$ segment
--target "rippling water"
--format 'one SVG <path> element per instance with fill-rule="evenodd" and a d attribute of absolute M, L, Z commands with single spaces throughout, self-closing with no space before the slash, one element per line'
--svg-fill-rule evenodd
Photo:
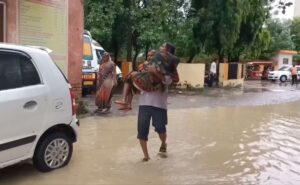
<path fill-rule="evenodd" d="M 79 141 L 74 148 L 74 155 L 70 165 L 62 169 L 46 174 L 37 173 L 31 166 L 13 167 L 0 171 L 0 184 L 138 184 L 150 184 L 154 185 L 161 184 L 175 185 L 179 184 L 230 185 L 250 184 L 263 185 L 300 184 L 300 102 L 266 106 L 246 107 L 198 108 L 169 110 L 168 139 L 168 155 L 164 157 L 156 155 L 160 144 L 156 134 L 152 131 L 148 142 L 151 161 L 147 163 L 141 163 L 142 154 L 136 139 L 136 116 L 112 117 L 90 117 L 81 120 L 80 136 Z"/>
<path fill-rule="evenodd" d="M 296 114 L 292 116 L 290 115 L 272 114 L 266 114 L 266 118 L 260 122 L 258 128 L 252 128 L 249 132 L 244 132 L 244 136 L 240 140 L 238 152 L 233 153 L 232 158 L 222 164 L 227 168 L 229 172 L 233 169 L 239 168 L 236 173 L 234 170 L 226 175 L 234 181 L 242 183 L 263 184 L 296 184 L 300 183 L 300 146 L 299 148 L 300 136 L 299 115 Z"/>
<path fill-rule="evenodd" d="M 300 103 L 292 103 L 279 105 L 237 108 L 221 108 L 196 110 L 185 110 L 176 114 L 187 115 L 183 120 L 179 130 L 186 132 L 183 137 L 176 135 L 178 140 L 177 147 L 181 148 L 180 157 L 187 159 L 180 162 L 183 168 L 187 168 L 192 167 L 193 170 L 184 170 L 178 178 L 171 179 L 173 183 L 179 182 L 185 184 L 272 184 L 276 185 L 285 184 L 300 184 L 300 112 L 298 108 Z M 187 143 L 182 143 L 183 139 Z"/>

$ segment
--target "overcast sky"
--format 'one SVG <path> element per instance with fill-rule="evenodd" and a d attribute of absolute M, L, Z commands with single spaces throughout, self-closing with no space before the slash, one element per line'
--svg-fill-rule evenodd
<path fill-rule="evenodd" d="M 294 12 L 294 2 L 296 1 L 300 1 L 300 0 L 291 0 L 293 3 L 293 5 L 289 7 L 287 7 L 286 12 L 287 13 L 283 14 L 282 13 L 279 9 L 278 15 L 274 15 L 274 17 L 278 18 L 291 19 L 293 18 Z M 280 0 L 275 0 L 277 1 L 273 4 L 277 5 L 279 1 Z M 274 8 L 274 10 L 272 12 L 276 11 L 276 8 Z"/>

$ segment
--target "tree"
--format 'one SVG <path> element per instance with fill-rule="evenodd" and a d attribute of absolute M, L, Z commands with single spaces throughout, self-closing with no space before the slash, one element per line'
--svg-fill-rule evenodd
<path fill-rule="evenodd" d="M 267 50 L 263 52 L 261 56 L 259 57 L 262 59 L 269 59 L 273 57 L 278 50 L 292 50 L 296 47 L 295 46 L 293 42 L 291 33 L 290 28 L 291 22 L 289 21 L 282 21 L 278 19 L 271 19 L 266 21 L 266 27 L 268 30 L 270 34 L 270 44 Z"/>
<path fill-rule="evenodd" d="M 102 46 L 106 48 L 111 49 L 111 47 L 112 31 L 115 29 L 112 29 L 118 14 L 116 13 L 121 11 L 121 0 L 116 0 L 112 1 L 108 0 L 85 0 L 84 3 L 84 25 L 85 29 L 88 29 L 92 34 L 93 38 L 94 38 L 101 43 Z"/>
<path fill-rule="evenodd" d="M 249 7 L 247 7 L 248 10 L 244 12 L 242 23 L 241 23 L 239 36 L 236 42 L 233 46 L 228 52 L 228 58 L 229 62 L 238 62 L 240 57 L 244 53 L 248 53 L 253 51 L 255 56 L 256 55 L 267 48 L 266 47 L 269 45 L 270 39 L 269 34 L 267 30 L 263 28 L 264 23 L 269 16 L 269 10 L 268 3 L 264 0 L 249 0 Z M 255 48 L 252 46 L 255 45 Z"/>
<path fill-rule="evenodd" d="M 194 34 L 195 38 L 200 45 L 200 48 L 203 47 L 210 53 L 217 53 L 219 57 L 219 61 L 223 62 L 226 52 L 230 51 L 239 38 L 242 23 L 245 15 L 249 10 L 250 4 L 248 0 L 215 0 L 211 1 L 205 0 L 192 0 L 192 6 L 194 13 L 198 18 L 197 22 L 194 27 Z"/>
<path fill-rule="evenodd" d="M 294 18 L 292 22 L 290 27 L 291 31 L 291 34 L 292 40 L 295 46 L 295 49 L 298 51 L 300 51 L 300 19 L 299 17 L 295 17 L 297 18 Z"/>

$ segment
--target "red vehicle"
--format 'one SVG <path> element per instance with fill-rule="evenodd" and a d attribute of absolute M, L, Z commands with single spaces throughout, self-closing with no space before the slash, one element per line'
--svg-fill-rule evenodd
<path fill-rule="evenodd" d="M 272 61 L 256 61 L 254 62 L 250 62 L 246 64 L 246 79 L 249 80 L 267 80 L 268 78 L 268 73 L 270 70 L 272 66 Z"/>

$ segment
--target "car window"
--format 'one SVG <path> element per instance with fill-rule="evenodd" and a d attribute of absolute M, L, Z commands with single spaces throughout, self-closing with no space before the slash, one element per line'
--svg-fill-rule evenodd
<path fill-rule="evenodd" d="M 41 83 L 39 76 L 35 67 L 29 58 L 19 54 L 3 52 L 0 52 L 0 90 L 4 90 L 17 88 L 39 84 Z"/>
<path fill-rule="evenodd" d="M 285 71 L 289 70 L 290 67 L 285 66 L 283 67 L 282 67 L 278 70 L 281 71 Z"/>
<path fill-rule="evenodd" d="M 83 59 L 86 60 L 93 60 L 92 47 L 92 42 L 90 38 L 91 37 L 85 36 L 83 38 Z"/>

